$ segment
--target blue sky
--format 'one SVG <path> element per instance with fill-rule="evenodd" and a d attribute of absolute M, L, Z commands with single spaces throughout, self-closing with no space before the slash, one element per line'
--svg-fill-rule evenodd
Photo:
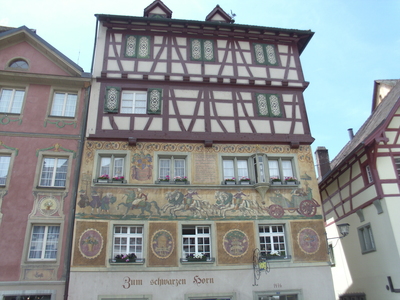
<path fill-rule="evenodd" d="M 312 148 L 314 152 L 318 146 L 325 146 L 329 151 L 330 159 L 334 158 L 340 150 L 349 140 L 348 129 L 352 127 L 355 133 L 371 113 L 373 84 L 376 79 L 399 79 L 400 65 L 400 0 L 250 0 L 242 1 L 220 0 L 162 0 L 173 12 L 172 17 L 178 19 L 204 20 L 207 14 L 218 4 L 228 13 L 232 12 L 236 14 L 236 24 L 243 24 L 293 29 L 310 30 L 316 33 L 301 56 L 305 79 L 311 83 L 304 94 L 312 135 L 315 139 Z M 13 27 L 26 26 L 37 30 L 37 34 L 83 68 L 86 72 L 90 72 L 96 21 L 94 14 L 109 14 L 142 16 L 144 8 L 153 1 L 116 0 L 112 1 L 73 0 L 65 1 L 43 0 L 30 1 L 26 0 L 15 0 L 2 2 L 0 16 L 0 25 Z"/>

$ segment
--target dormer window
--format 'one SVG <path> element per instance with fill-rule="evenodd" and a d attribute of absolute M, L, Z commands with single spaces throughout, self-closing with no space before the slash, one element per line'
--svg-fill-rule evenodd
<path fill-rule="evenodd" d="M 12 61 L 9 66 L 10 68 L 19 69 L 23 69 L 25 70 L 29 68 L 29 67 L 28 63 L 25 60 L 19 59 Z"/>

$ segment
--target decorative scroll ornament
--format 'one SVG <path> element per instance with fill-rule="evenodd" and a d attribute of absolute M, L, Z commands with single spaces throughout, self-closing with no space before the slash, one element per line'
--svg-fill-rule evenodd
<path fill-rule="evenodd" d="M 280 116 L 281 114 L 280 108 L 279 101 L 278 97 L 275 95 L 270 95 L 269 99 L 270 103 L 271 112 L 273 116 Z"/>
<path fill-rule="evenodd" d="M 130 36 L 127 38 L 126 45 L 125 55 L 129 57 L 135 57 L 136 55 L 136 37 L 134 36 Z"/>
<path fill-rule="evenodd" d="M 259 114 L 261 116 L 268 116 L 269 113 L 268 110 L 267 100 L 265 94 L 259 94 L 257 95 L 257 99 Z"/>

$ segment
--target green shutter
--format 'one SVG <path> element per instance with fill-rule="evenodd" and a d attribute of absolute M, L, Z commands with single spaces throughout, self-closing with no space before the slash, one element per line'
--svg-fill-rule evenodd
<path fill-rule="evenodd" d="M 269 116 L 272 117 L 282 117 L 281 102 L 278 94 L 266 94 L 268 104 L 269 108 Z"/>
<path fill-rule="evenodd" d="M 262 94 L 256 93 L 256 102 L 258 114 L 258 116 L 263 117 L 268 117 L 269 115 L 269 107 L 268 103 L 267 96 L 266 94 Z"/>
<path fill-rule="evenodd" d="M 120 91 L 122 90 L 118 87 L 106 87 L 105 99 L 104 106 L 104 112 L 113 113 L 114 113 L 118 112 L 120 96 Z"/>
<path fill-rule="evenodd" d="M 214 52 L 214 48 L 213 41 L 211 40 L 204 40 L 202 41 L 203 59 L 205 61 L 212 61 L 216 60 L 213 58 L 215 57 Z"/>
<path fill-rule="evenodd" d="M 148 36 L 137 36 L 137 49 L 136 47 L 137 58 L 150 58 L 150 51 L 151 47 L 150 42 L 150 37 Z"/>
<path fill-rule="evenodd" d="M 202 59 L 202 40 L 200 39 L 191 39 L 191 60 L 194 61 L 201 61 Z"/>
<path fill-rule="evenodd" d="M 276 54 L 275 46 L 273 45 L 265 45 L 264 49 L 265 51 L 266 64 L 269 65 L 277 66 L 278 64 L 278 58 Z"/>
<path fill-rule="evenodd" d="M 152 88 L 154 89 L 148 89 L 148 94 L 147 109 L 147 113 L 150 114 L 161 114 L 162 106 L 162 89 Z"/>
<path fill-rule="evenodd" d="M 131 58 L 135 58 L 137 54 L 137 37 L 132 35 L 127 35 L 129 36 L 126 36 L 124 57 L 128 57 Z"/>

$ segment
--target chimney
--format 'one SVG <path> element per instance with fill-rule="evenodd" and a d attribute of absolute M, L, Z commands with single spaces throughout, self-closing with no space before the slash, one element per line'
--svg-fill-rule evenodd
<path fill-rule="evenodd" d="M 354 137 L 353 128 L 349 128 L 348 131 L 350 139 L 351 141 Z"/>
<path fill-rule="evenodd" d="M 320 180 L 327 174 L 331 171 L 329 157 L 328 150 L 324 147 L 318 147 L 315 153 L 316 158 L 317 166 L 319 177 Z"/>

